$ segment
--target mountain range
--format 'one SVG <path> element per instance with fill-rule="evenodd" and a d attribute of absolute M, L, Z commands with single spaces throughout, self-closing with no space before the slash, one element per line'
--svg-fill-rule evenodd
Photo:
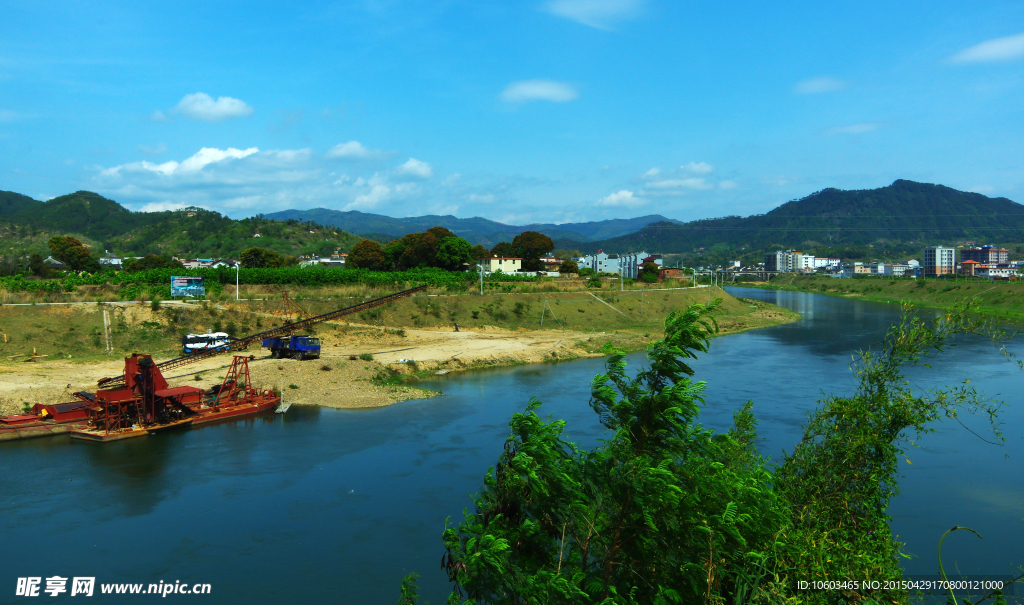
<path fill-rule="evenodd" d="M 450 215 L 428 215 L 416 217 L 394 218 L 382 215 L 355 211 L 343 211 L 318 208 L 309 210 L 287 210 L 264 215 L 265 218 L 280 220 L 296 219 L 303 222 L 310 221 L 323 225 L 336 227 L 352 233 L 373 235 L 372 239 L 397 239 L 408 233 L 420 232 L 435 226 L 444 227 L 474 244 L 481 244 L 489 248 L 502 241 L 509 241 L 523 231 L 538 231 L 553 238 L 587 242 L 613 238 L 633 233 L 652 223 L 681 223 L 657 214 L 627 219 L 612 219 L 585 223 L 509 225 L 478 217 L 460 218 Z"/>
<path fill-rule="evenodd" d="M 860 247 L 891 248 L 913 250 L 923 246 L 970 241 L 981 242 L 1024 242 L 1024 206 L 1005 198 L 991 198 L 978 193 L 964 192 L 944 186 L 897 179 L 889 186 L 867 190 L 843 190 L 829 188 L 781 205 L 765 214 L 746 217 L 733 216 L 680 223 L 657 222 L 646 226 L 636 232 L 600 241 L 556 240 L 558 247 L 577 248 L 584 252 L 606 251 L 639 251 L 691 254 L 711 250 L 741 256 L 743 251 L 756 251 L 775 248 L 822 249 L 846 249 Z"/>
<path fill-rule="evenodd" d="M 656 214 L 634 218 L 565 224 L 509 225 L 478 217 L 462 219 L 449 215 L 396 218 L 370 213 L 324 209 L 290 210 L 236 220 L 199 208 L 148 213 L 132 212 L 115 201 L 84 190 L 42 202 L 14 192 L 0 192 L 0 255 L 45 252 L 45 241 L 53 234 L 74 234 L 98 251 L 106 249 L 131 256 L 154 252 L 196 256 L 234 256 L 248 246 L 259 245 L 286 254 L 329 253 L 336 249 L 347 250 L 363 236 L 383 242 L 439 225 L 474 243 L 490 247 L 527 230 L 541 231 L 555 240 L 556 248 L 577 249 L 585 253 L 603 249 L 609 252 L 642 251 L 683 255 L 684 262 L 716 259 L 754 257 L 772 248 L 795 248 L 854 258 L 889 251 L 919 250 L 921 246 L 972 241 L 997 243 L 1024 242 L 1024 206 L 1005 198 L 993 198 L 938 185 L 901 180 L 877 189 L 844 191 L 832 187 L 784 204 L 764 214 L 745 217 L 736 216 L 681 222 Z"/>

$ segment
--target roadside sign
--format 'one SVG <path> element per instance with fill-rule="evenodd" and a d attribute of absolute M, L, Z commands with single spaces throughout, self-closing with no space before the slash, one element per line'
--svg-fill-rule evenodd
<path fill-rule="evenodd" d="M 171 297 L 182 296 L 186 296 L 201 297 L 205 296 L 204 277 L 176 276 L 171 276 Z"/>

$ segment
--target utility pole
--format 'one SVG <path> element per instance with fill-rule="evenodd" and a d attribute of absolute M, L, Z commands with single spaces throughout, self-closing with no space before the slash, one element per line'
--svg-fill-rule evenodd
<path fill-rule="evenodd" d="M 240 265 L 240 261 L 236 263 L 236 301 L 240 300 L 239 299 L 239 279 Z"/>
<path fill-rule="evenodd" d="M 483 281 L 484 271 L 483 264 L 482 262 L 478 265 L 480 276 L 479 274 L 480 295 L 483 296 Z"/>

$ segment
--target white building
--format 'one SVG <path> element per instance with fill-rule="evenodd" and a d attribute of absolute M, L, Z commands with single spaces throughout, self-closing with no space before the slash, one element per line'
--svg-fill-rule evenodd
<path fill-rule="evenodd" d="M 490 272 L 501 271 L 504 273 L 512 273 L 521 271 L 522 267 L 522 258 L 516 257 L 499 257 L 495 256 L 481 261 L 484 267 L 484 270 Z"/>
<path fill-rule="evenodd" d="M 925 277 L 932 277 L 951 274 L 955 273 L 955 249 L 951 247 L 933 246 L 924 249 L 923 273 Z"/>

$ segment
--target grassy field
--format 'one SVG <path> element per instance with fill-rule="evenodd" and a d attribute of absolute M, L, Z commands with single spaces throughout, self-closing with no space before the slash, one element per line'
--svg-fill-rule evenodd
<path fill-rule="evenodd" d="M 906 301 L 925 306 L 948 307 L 967 298 L 977 297 L 981 311 L 1010 320 L 1024 320 L 1024 283 L 1019 282 L 959 281 L 941 279 L 887 279 L 883 278 L 837 279 L 828 277 L 785 274 L 777 277 L 766 283 L 742 283 L 743 286 L 814 292 L 885 302 L 896 302 Z"/>
<path fill-rule="evenodd" d="M 223 330 L 234 336 L 246 336 L 290 321 L 357 304 L 388 292 L 368 292 L 360 296 L 336 290 L 292 291 L 288 297 L 265 293 L 265 301 L 207 301 L 200 304 L 96 303 L 68 305 L 0 305 L 0 363 L 20 362 L 34 352 L 52 359 L 92 359 L 147 351 L 161 358 L 179 355 L 182 334 Z M 461 329 L 521 331 L 559 329 L 592 334 L 588 348 L 597 349 L 608 340 L 635 346 L 661 336 L 664 318 L 670 311 L 709 301 L 707 289 L 620 291 L 607 289 L 594 291 L 447 295 L 416 296 L 316 327 L 315 333 L 360 336 L 360 332 L 376 331 L 400 334 L 404 328 L 453 329 L 456 322 Z M 726 334 L 796 320 L 797 314 L 763 303 L 738 299 L 715 289 L 712 296 L 724 298 L 717 320 Z M 108 351 L 104 312 L 107 317 L 112 351 Z"/>

